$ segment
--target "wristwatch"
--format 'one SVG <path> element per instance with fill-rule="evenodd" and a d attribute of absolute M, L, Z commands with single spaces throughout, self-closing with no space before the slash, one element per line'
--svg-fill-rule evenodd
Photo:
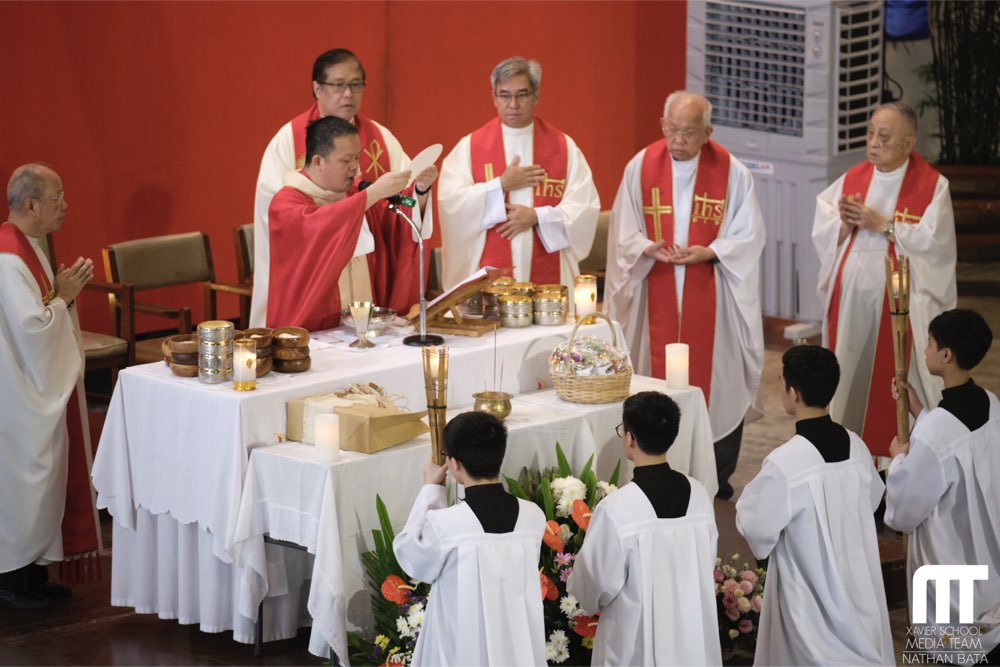
<path fill-rule="evenodd" d="M 883 230 L 883 234 L 887 239 L 891 239 L 894 232 L 894 223 L 891 219 L 887 220 L 886 224 Z"/>

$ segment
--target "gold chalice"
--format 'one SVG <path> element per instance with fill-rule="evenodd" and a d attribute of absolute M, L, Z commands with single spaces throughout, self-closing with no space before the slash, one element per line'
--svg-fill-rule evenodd
<path fill-rule="evenodd" d="M 366 336 L 369 326 L 373 305 L 371 301 L 356 301 L 349 304 L 356 334 L 358 338 L 354 342 L 350 343 L 350 347 L 360 349 L 374 348 L 376 345 L 368 340 Z"/>

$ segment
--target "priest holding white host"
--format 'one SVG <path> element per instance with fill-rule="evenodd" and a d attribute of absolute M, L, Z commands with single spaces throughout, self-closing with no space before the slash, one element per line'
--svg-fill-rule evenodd
<path fill-rule="evenodd" d="M 288 177 L 305 166 L 307 125 L 321 117 L 335 116 L 351 122 L 357 127 L 362 150 L 356 180 L 374 182 L 384 173 L 408 170 L 410 160 L 397 139 L 387 128 L 359 113 L 363 94 L 367 85 L 365 71 L 358 57 L 347 49 L 338 48 L 322 53 L 314 62 L 312 80 L 313 105 L 284 125 L 268 144 L 262 159 L 256 189 L 254 212 L 254 280 L 251 306 L 250 327 L 266 326 L 268 295 L 271 270 L 271 257 L 268 230 L 268 210 L 272 199 L 279 189 L 289 184 Z M 342 302 L 372 299 L 367 256 L 375 250 L 372 233 L 366 222 L 358 239 L 353 258 L 341 277 L 339 286 Z M 433 209 L 427 207 L 431 185 L 437 177 L 437 169 L 432 165 L 416 176 L 414 184 L 402 191 L 404 195 L 413 195 L 418 203 L 409 214 L 422 230 L 424 238 L 430 238 L 433 222 Z M 408 297 L 398 304 L 380 303 L 376 305 L 404 310 L 417 301 L 425 286 L 418 286 L 416 274 L 406 273 L 396 276 Z M 406 225 L 400 218 L 399 225 Z"/>
<path fill-rule="evenodd" d="M 608 315 L 622 324 L 635 370 L 641 374 L 665 378 L 665 344 L 687 343 L 690 351 L 691 383 L 702 388 L 708 403 L 719 476 L 719 498 L 730 498 L 734 491 L 727 480 L 736 467 L 744 417 L 757 395 L 764 356 L 758 267 L 765 240 L 765 229 L 749 169 L 711 139 L 711 104 L 703 96 L 680 90 L 667 97 L 661 127 L 664 137 L 640 151 L 627 166 L 613 206 L 609 235 L 607 274 L 604 299 Z"/>
<path fill-rule="evenodd" d="M 909 256 L 911 282 L 909 305 L 913 351 L 926 348 L 928 324 L 935 315 L 956 306 L 956 245 L 953 213 L 948 181 L 914 151 L 917 116 L 906 104 L 891 103 L 880 106 L 871 117 L 867 139 L 867 160 L 849 170 L 818 196 L 812 236 L 821 264 L 817 293 L 824 306 L 823 345 L 834 351 L 841 365 L 841 382 L 830 408 L 834 420 L 860 434 L 875 456 L 885 456 L 896 430 L 894 402 L 887 388 L 895 372 L 885 282 L 884 257 Z M 919 354 L 912 354 L 908 379 L 923 404 L 938 404 L 943 384 L 915 361 Z"/>
<path fill-rule="evenodd" d="M 483 266 L 514 267 L 514 279 L 539 283 L 560 283 L 571 288 L 581 260 L 589 255 L 601 205 L 588 163 L 573 139 L 534 114 L 540 96 L 541 66 L 535 61 L 514 56 L 496 65 L 491 76 L 492 95 L 499 116 L 460 140 L 443 162 L 439 195 L 443 256 L 443 285 L 450 288 Z"/>

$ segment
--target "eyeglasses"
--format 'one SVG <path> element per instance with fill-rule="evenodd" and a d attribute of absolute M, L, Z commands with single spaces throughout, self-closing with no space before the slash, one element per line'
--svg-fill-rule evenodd
<path fill-rule="evenodd" d="M 663 128 L 664 133 L 671 137 L 679 136 L 686 141 L 694 140 L 700 133 L 699 131 L 691 129 L 680 130 L 680 129 L 674 127 L 668 126 Z"/>
<path fill-rule="evenodd" d="M 336 94 L 343 94 L 348 87 L 353 93 L 362 93 L 366 86 L 366 83 L 362 82 L 316 82 L 320 85 L 330 86 Z"/>
<path fill-rule="evenodd" d="M 623 429 L 623 423 L 622 423 L 615 427 L 615 430 L 616 434 L 619 438 L 623 437 L 624 433 L 628 433 L 626 429 L 623 434 L 623 432 L 622 427 Z"/>
<path fill-rule="evenodd" d="M 56 202 L 60 202 L 64 201 L 64 193 L 60 193 L 59 195 L 53 196 L 43 196 L 35 197 L 33 198 L 44 200 L 48 200 Z"/>
<path fill-rule="evenodd" d="M 495 93 L 495 96 L 501 103 L 506 105 L 513 100 L 520 104 L 524 103 L 535 96 L 535 92 L 524 91 L 520 91 L 514 94 L 509 93 L 505 91 Z"/>

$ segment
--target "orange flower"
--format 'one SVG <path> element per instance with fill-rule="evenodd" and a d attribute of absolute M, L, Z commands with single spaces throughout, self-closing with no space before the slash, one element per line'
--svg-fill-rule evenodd
<path fill-rule="evenodd" d="M 578 526 L 585 531 L 588 529 L 590 518 L 593 515 L 584 500 L 578 499 L 573 502 L 571 515 Z"/>
<path fill-rule="evenodd" d="M 558 553 L 564 551 L 564 544 L 562 540 L 558 535 L 560 528 L 559 524 L 555 521 L 548 521 L 543 536 L 543 542 L 553 550 Z"/>
<path fill-rule="evenodd" d="M 398 576 L 392 574 L 387 576 L 381 587 L 381 592 L 384 598 L 400 606 L 405 603 L 414 587 L 407 585 L 405 581 Z"/>
<path fill-rule="evenodd" d="M 559 592 L 556 586 L 545 574 L 540 572 L 540 578 L 541 590 L 543 598 L 552 601 L 556 600 L 559 596 Z"/>
<path fill-rule="evenodd" d="M 574 630 L 580 637 L 593 637 L 596 633 L 598 622 L 598 616 L 578 616 L 574 618 Z"/>

